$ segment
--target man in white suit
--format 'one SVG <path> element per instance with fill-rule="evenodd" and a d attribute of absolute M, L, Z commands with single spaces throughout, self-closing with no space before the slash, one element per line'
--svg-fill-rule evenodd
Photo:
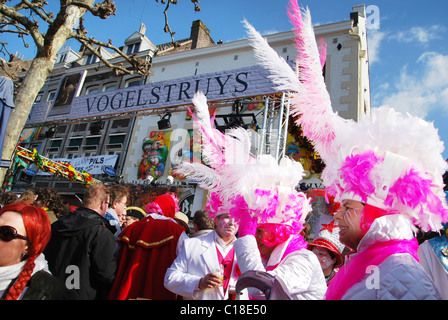
<path fill-rule="evenodd" d="M 236 282 L 240 274 L 233 248 L 233 245 L 236 239 L 235 235 L 238 230 L 238 224 L 229 214 L 223 213 L 218 213 L 215 218 L 215 230 L 206 235 L 185 240 L 177 257 L 165 274 L 164 284 L 167 289 L 181 296 L 186 300 L 225 300 L 234 299 L 235 289 Z"/>

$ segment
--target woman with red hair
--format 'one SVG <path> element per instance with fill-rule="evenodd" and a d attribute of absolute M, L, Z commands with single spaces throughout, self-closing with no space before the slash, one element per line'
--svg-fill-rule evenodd
<path fill-rule="evenodd" d="M 68 292 L 62 281 L 54 277 L 49 273 L 47 262 L 42 253 L 51 236 L 51 228 L 48 216 L 44 210 L 25 203 L 14 203 L 3 207 L 0 211 L 0 295 L 2 300 L 49 299 L 58 299 L 69 298 L 64 295 Z"/>

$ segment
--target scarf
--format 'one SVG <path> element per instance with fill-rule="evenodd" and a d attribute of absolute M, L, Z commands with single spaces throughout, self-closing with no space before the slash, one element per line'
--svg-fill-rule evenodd
<path fill-rule="evenodd" d="M 22 270 L 24 265 L 25 265 L 26 261 L 24 261 L 13 265 L 2 267 L 0 267 L 0 296 L 2 295 L 4 291 L 10 284 L 13 279 L 17 278 Z"/>
<path fill-rule="evenodd" d="M 327 292 L 325 296 L 325 300 L 341 300 L 345 294 L 352 286 L 361 281 L 366 274 L 367 267 L 371 265 L 379 265 L 388 257 L 394 254 L 406 253 L 410 254 L 418 261 L 417 251 L 418 249 L 418 243 L 416 239 L 409 240 L 399 240 L 379 241 L 373 244 L 361 252 L 355 255 L 348 263 L 341 267 L 333 280 L 329 284 Z"/>
<path fill-rule="evenodd" d="M 23 268 L 27 261 L 23 261 L 13 265 L 2 267 L 0 267 L 0 298 L 8 287 L 11 283 L 11 281 L 17 278 L 21 272 Z M 41 270 L 43 270 L 49 273 L 48 264 L 43 254 L 40 254 L 35 260 L 35 266 L 33 270 L 32 275 Z"/>
<path fill-rule="evenodd" d="M 271 265 L 266 268 L 266 271 L 271 271 L 275 269 L 290 253 L 302 250 L 302 249 L 307 248 L 307 243 L 300 234 L 294 236 L 287 240 L 288 241 L 289 241 L 287 245 L 285 250 L 282 255 L 280 261 L 274 265 Z"/>

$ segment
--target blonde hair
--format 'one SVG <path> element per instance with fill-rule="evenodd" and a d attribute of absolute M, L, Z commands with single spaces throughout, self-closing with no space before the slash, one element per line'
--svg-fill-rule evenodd
<path fill-rule="evenodd" d="M 105 185 L 101 184 L 92 184 L 87 186 L 83 196 L 83 206 L 89 208 L 95 208 L 99 206 L 104 202 L 108 202 L 110 193 L 109 187 Z"/>

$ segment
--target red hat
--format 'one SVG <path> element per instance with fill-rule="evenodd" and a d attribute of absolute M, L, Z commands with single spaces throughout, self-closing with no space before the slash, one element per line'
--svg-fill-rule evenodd
<path fill-rule="evenodd" d="M 177 205 L 177 199 L 174 195 L 170 194 L 164 194 L 155 198 L 153 202 L 148 204 L 145 209 L 147 213 L 158 213 L 170 218 L 174 218 L 175 214 L 176 211 L 180 211 Z"/>
<path fill-rule="evenodd" d="M 314 241 L 308 245 L 309 250 L 314 246 L 324 248 L 334 253 L 337 260 L 334 268 L 340 267 L 344 264 L 343 253 L 345 245 L 340 242 L 339 237 L 339 228 L 331 215 L 327 215 L 325 214 L 320 217 L 319 223 L 321 227 L 318 235 Z"/>

